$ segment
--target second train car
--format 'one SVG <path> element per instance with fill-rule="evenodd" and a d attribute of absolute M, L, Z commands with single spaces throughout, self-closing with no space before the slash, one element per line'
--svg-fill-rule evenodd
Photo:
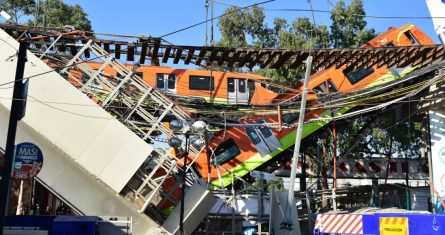
<path fill-rule="evenodd" d="M 277 95 L 273 92 L 267 89 L 265 84 L 270 82 L 269 78 L 254 74 L 235 72 L 213 71 L 206 70 L 180 69 L 170 67 L 156 66 L 143 66 L 136 68 L 136 74 L 143 78 L 146 83 L 176 100 L 194 103 L 205 103 L 235 105 L 259 105 L 271 102 Z M 111 76 L 119 76 L 114 69 L 109 66 L 104 68 L 103 73 Z M 95 70 L 99 69 L 103 64 L 91 62 L 87 64 Z M 131 65 L 126 65 L 131 69 Z"/>
<path fill-rule="evenodd" d="M 294 145 L 297 128 L 279 130 L 266 127 L 252 128 L 246 125 L 245 127 L 233 127 L 215 135 L 209 143 L 209 150 L 202 153 L 195 162 L 198 170 L 204 178 L 208 178 L 212 188 L 218 188 L 224 187 L 232 183 L 235 177 L 241 177 L 270 160 L 290 147 Z M 307 107 L 311 109 L 311 104 L 331 93 L 350 93 L 399 79 L 415 68 L 409 67 L 401 68 L 393 67 L 389 68 L 384 66 L 379 68 L 375 67 L 355 70 L 351 70 L 346 65 L 338 69 L 334 66 L 320 71 L 310 77 L 308 86 L 310 93 L 308 99 L 312 100 Z M 392 28 L 376 37 L 361 47 L 384 47 L 426 45 L 434 44 L 434 42 L 414 25 L 406 25 L 400 28 Z M 306 137 L 328 123 L 328 120 L 304 124 L 302 138 Z M 275 116 L 256 116 L 246 117 L 244 123 L 262 123 L 277 122 L 279 117 Z M 279 103 L 299 96 L 303 88 L 303 84 L 298 84 L 295 88 L 296 92 L 277 96 L 274 103 Z M 320 108 L 306 113 L 305 119 L 328 116 L 332 115 L 332 110 L 324 110 Z M 297 122 L 298 115 L 283 116 L 283 121 L 289 124 Z M 337 109 L 334 115 L 341 115 L 354 107 L 350 106 Z M 211 156 L 209 162 L 207 154 Z M 210 172 L 207 170 L 210 163 Z"/>

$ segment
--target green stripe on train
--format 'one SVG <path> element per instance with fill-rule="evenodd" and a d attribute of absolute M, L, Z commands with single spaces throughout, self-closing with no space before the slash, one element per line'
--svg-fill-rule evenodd
<path fill-rule="evenodd" d="M 295 138 L 297 130 L 295 130 L 282 138 L 280 142 L 282 146 L 279 149 L 272 153 L 263 157 L 258 153 L 257 153 L 247 160 L 230 170 L 226 172 L 218 179 L 213 180 L 210 184 L 210 189 L 215 189 L 227 186 L 231 184 L 233 180 L 233 174 L 237 177 L 242 177 L 274 157 L 285 150 L 291 146 L 295 144 Z M 389 72 L 366 87 L 367 88 L 373 87 L 379 85 L 386 83 L 390 81 L 396 80 L 404 76 L 415 69 L 415 67 L 411 68 L 406 68 L 400 73 L 395 77 L 393 73 Z M 313 133 L 325 125 L 329 123 L 329 121 L 322 121 L 318 122 L 310 123 L 304 125 L 303 128 L 302 139 Z M 355 106 L 349 106 L 336 113 L 335 116 L 339 116 L 345 113 Z M 325 112 L 324 117 L 329 117 L 329 112 Z"/>
<path fill-rule="evenodd" d="M 250 158 L 229 171 L 222 175 L 220 179 L 213 180 L 210 184 L 210 188 L 214 189 L 221 188 L 221 183 L 224 187 L 232 183 L 232 176 L 234 173 L 237 177 L 241 177 L 249 173 L 249 172 L 263 164 L 285 150 L 294 145 L 297 129 L 282 138 L 280 141 L 281 147 L 272 153 L 262 157 L 258 152 Z M 308 123 L 303 126 L 302 139 L 308 136 L 328 123 L 330 122 L 326 118 L 326 121 L 322 121 L 318 122 Z M 335 114 L 337 116 L 341 115 L 350 110 L 353 106 L 345 108 Z M 329 117 L 329 114 L 323 116 L 325 117 Z"/>

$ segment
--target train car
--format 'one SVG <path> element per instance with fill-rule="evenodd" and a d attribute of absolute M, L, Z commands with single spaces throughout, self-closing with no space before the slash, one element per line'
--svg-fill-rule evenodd
<path fill-rule="evenodd" d="M 246 126 L 229 128 L 225 131 L 216 134 L 209 143 L 210 148 L 199 155 L 195 162 L 196 167 L 203 177 L 209 179 L 212 188 L 217 188 L 225 187 L 233 182 L 234 177 L 241 177 L 270 160 L 290 147 L 294 145 L 297 128 L 292 128 L 280 130 L 263 126 L 255 128 Z M 308 87 L 310 92 L 307 107 L 312 111 L 306 112 L 305 119 L 335 115 L 340 115 L 350 110 L 352 106 L 340 108 L 334 111 L 317 108 L 313 109 L 320 99 L 324 98 L 333 93 L 352 93 L 367 88 L 393 81 L 402 77 L 416 68 L 409 67 L 402 68 L 392 67 L 377 67 L 353 70 L 345 66 L 336 69 L 335 66 L 320 71 L 310 77 Z M 406 25 L 400 28 L 391 28 L 361 47 L 383 47 L 425 45 L 435 44 L 434 42 L 414 25 Z M 273 116 L 252 116 L 246 117 L 241 121 L 246 124 L 278 122 L 278 115 Z M 298 98 L 303 89 L 303 84 L 298 84 L 295 88 L 295 92 L 277 96 L 273 103 L 277 104 Z M 304 138 L 328 123 L 328 121 L 305 123 L 302 136 Z M 283 122 L 290 124 L 297 122 L 298 114 L 283 115 Z M 210 173 L 207 167 L 211 164 Z"/>
<path fill-rule="evenodd" d="M 206 70 L 178 69 L 169 67 L 155 66 L 140 66 L 135 68 L 135 73 L 139 75 L 148 84 L 176 100 L 194 103 L 205 103 L 235 105 L 259 105 L 265 103 L 269 103 L 278 95 L 266 89 L 265 83 L 270 82 L 270 79 L 259 75 L 253 74 L 234 72 L 212 71 Z M 103 71 L 111 77 L 116 76 L 120 76 L 110 67 L 106 67 Z M 102 63 L 89 62 L 88 65 L 92 68 L 98 70 L 102 65 Z M 77 78 L 81 75 L 73 71 Z M 130 64 L 127 68 L 133 68 Z"/>

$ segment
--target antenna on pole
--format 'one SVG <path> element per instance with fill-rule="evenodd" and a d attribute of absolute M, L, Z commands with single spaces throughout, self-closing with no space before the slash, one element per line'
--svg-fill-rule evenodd
<path fill-rule="evenodd" d="M 210 4 L 211 8 L 211 18 L 210 35 L 210 46 L 213 46 L 214 44 L 214 37 L 213 39 L 214 33 L 214 3 L 212 0 Z"/>
<path fill-rule="evenodd" d="M 208 11 L 209 5 L 208 0 L 205 1 L 206 15 L 206 25 L 205 29 L 206 27 L 205 34 L 205 45 L 208 46 Z"/>

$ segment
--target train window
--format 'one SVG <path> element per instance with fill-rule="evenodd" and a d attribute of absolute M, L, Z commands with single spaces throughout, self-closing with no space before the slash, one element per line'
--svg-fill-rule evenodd
<path fill-rule="evenodd" d="M 326 95 L 330 93 L 334 93 L 338 91 L 338 90 L 333 83 L 331 79 L 329 79 L 319 85 L 313 88 L 312 90 L 317 96 L 321 97 Z"/>
<path fill-rule="evenodd" d="M 143 72 L 135 72 L 135 75 L 143 79 Z"/>
<path fill-rule="evenodd" d="M 214 163 L 218 165 L 222 164 L 230 160 L 235 157 L 241 153 L 238 147 L 231 138 L 221 144 L 216 148 L 214 152 L 215 156 L 213 159 Z"/>
<path fill-rule="evenodd" d="M 327 82 L 329 90 L 327 90 L 331 93 L 339 92 L 338 91 L 338 90 L 333 83 L 331 79 L 328 79 Z"/>
<path fill-rule="evenodd" d="M 244 80 L 239 79 L 239 81 L 238 79 L 239 83 L 238 92 L 240 93 L 245 93 L 246 91 L 246 81 Z"/>
<path fill-rule="evenodd" d="M 405 31 L 404 34 L 409 40 L 413 45 L 420 45 L 418 42 L 409 30 L 407 31 Z"/>
<path fill-rule="evenodd" d="M 248 80 L 247 82 L 249 94 L 249 104 L 254 94 L 255 90 L 255 82 L 251 80 Z"/>
<path fill-rule="evenodd" d="M 177 88 L 175 87 L 176 83 L 175 85 L 176 81 L 176 75 L 168 75 L 168 81 L 167 83 L 168 89 L 173 89 Z"/>
<path fill-rule="evenodd" d="M 299 117 L 299 113 L 297 112 L 293 113 L 287 113 L 282 115 L 282 119 L 284 123 L 288 124 L 292 123 L 298 119 Z"/>
<path fill-rule="evenodd" d="M 271 129 L 270 131 L 269 127 L 265 126 L 263 126 L 259 127 L 259 129 L 260 131 L 264 137 L 265 138 L 267 138 L 271 136 L 272 134 Z"/>
<path fill-rule="evenodd" d="M 164 74 L 156 74 L 156 87 L 159 89 L 164 89 Z"/>
<path fill-rule="evenodd" d="M 119 78 L 123 78 L 126 77 L 122 74 L 118 72 L 117 73 L 117 77 Z"/>
<path fill-rule="evenodd" d="M 395 45 L 393 41 L 389 42 L 389 43 L 384 46 L 386 47 L 395 47 Z"/>
<path fill-rule="evenodd" d="M 232 78 L 228 78 L 228 92 L 235 92 L 235 86 L 234 79 Z"/>
<path fill-rule="evenodd" d="M 314 93 L 318 96 L 322 96 L 327 93 L 327 89 L 325 84 L 324 82 L 322 83 L 321 84 L 317 86 L 312 89 L 313 93 Z"/>
<path fill-rule="evenodd" d="M 398 76 L 402 73 L 400 72 L 403 72 L 404 68 L 399 68 L 395 65 L 389 68 L 390 70 L 393 74 L 393 75 Z M 390 42 L 384 46 L 388 47 L 395 47 L 394 41 L 393 43 L 392 41 Z"/>
<path fill-rule="evenodd" d="M 199 76 L 191 75 L 189 78 L 189 89 L 192 90 L 214 90 L 214 77 L 206 76 Z"/>
<path fill-rule="evenodd" d="M 352 71 L 346 72 L 346 70 L 343 71 L 343 72 L 350 82 L 350 83 L 354 85 L 356 83 L 360 81 L 375 71 L 371 68 L 367 68 L 365 69 L 357 69 Z"/>
<path fill-rule="evenodd" d="M 252 143 L 256 145 L 257 144 L 261 142 L 261 139 L 255 130 L 251 128 L 246 128 L 246 132 L 250 139 L 251 139 Z"/>
<path fill-rule="evenodd" d="M 255 90 L 256 86 L 254 81 L 250 80 L 248 80 L 248 84 L 249 92 L 253 94 Z"/>

